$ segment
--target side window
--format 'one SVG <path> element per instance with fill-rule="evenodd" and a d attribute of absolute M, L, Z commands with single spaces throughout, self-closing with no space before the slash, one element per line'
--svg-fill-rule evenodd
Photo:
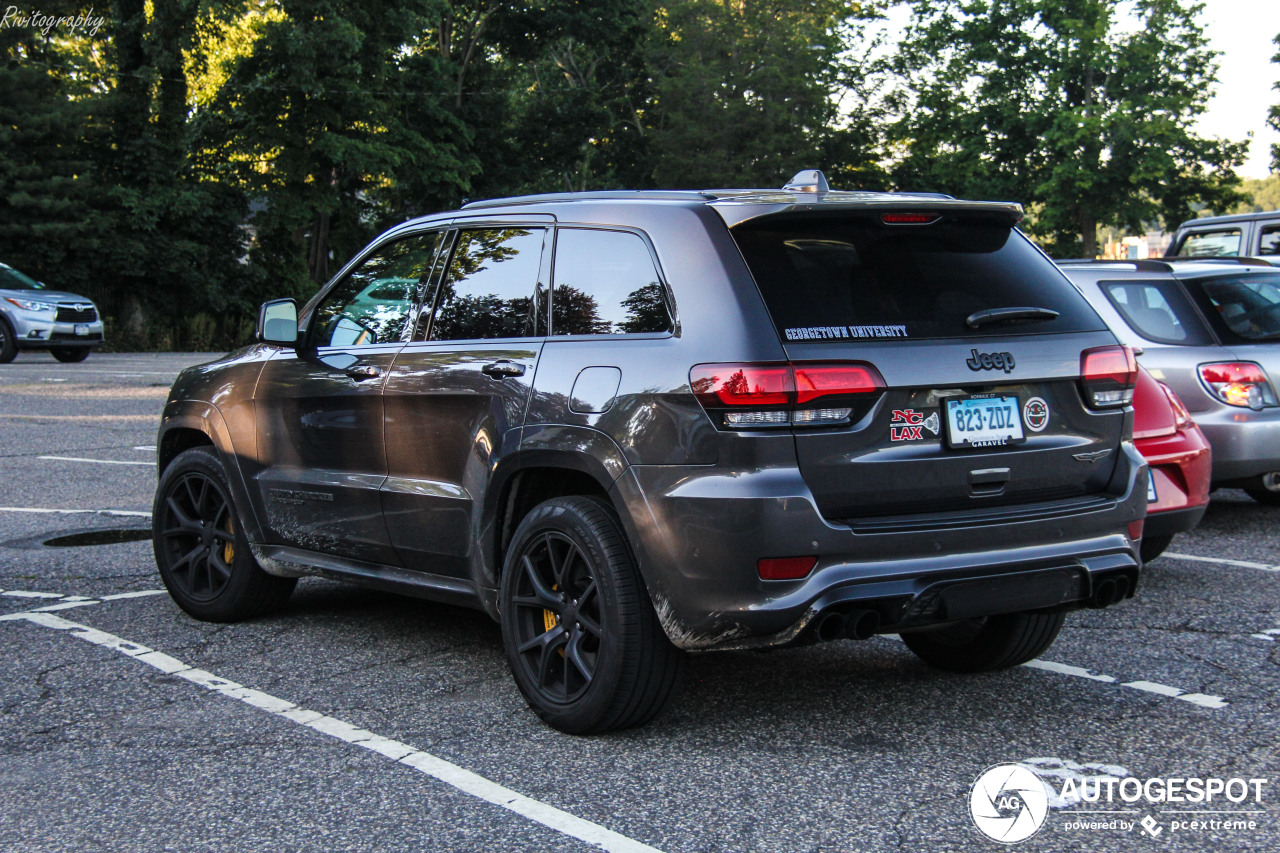
<path fill-rule="evenodd" d="M 671 332 L 673 324 L 667 306 L 663 287 L 647 245 L 639 235 L 628 232 L 573 228 L 562 228 L 557 231 L 552 302 L 552 335 L 659 333 Z"/>
<path fill-rule="evenodd" d="M 538 280 L 545 229 L 539 228 L 494 228 L 461 230 L 437 298 L 437 305 L 430 333 L 431 340 L 462 340 L 527 337 L 539 334 Z"/>
<path fill-rule="evenodd" d="M 1112 304 L 1131 328 L 1145 339 L 1160 343 L 1191 345 L 1209 344 L 1210 340 L 1190 303 L 1177 291 L 1177 284 L 1162 282 L 1101 282 L 1100 286 Z"/>
<path fill-rule="evenodd" d="M 1265 256 L 1274 255 L 1280 255 L 1280 225 L 1272 225 L 1262 228 L 1260 234 L 1259 255 Z"/>
<path fill-rule="evenodd" d="M 1178 249 L 1177 257 L 1208 257 L 1239 256 L 1240 250 L 1241 232 L 1237 227 L 1223 230 L 1193 232 L 1187 235 Z"/>
<path fill-rule="evenodd" d="M 440 231 L 408 236 L 379 248 L 333 288 L 317 308 L 312 327 L 312 343 L 319 347 L 350 347 L 385 343 L 403 340 L 408 331 L 408 320 L 420 285 L 428 281 L 440 238 Z"/>

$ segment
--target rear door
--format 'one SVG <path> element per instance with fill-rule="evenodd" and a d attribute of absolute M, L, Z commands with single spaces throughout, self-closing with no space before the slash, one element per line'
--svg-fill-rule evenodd
<path fill-rule="evenodd" d="M 852 405 L 847 424 L 808 429 L 793 427 L 802 472 L 825 517 L 853 522 L 876 517 L 957 511 L 1085 497 L 1103 492 L 1111 479 L 1122 439 L 1132 427 L 1123 405 L 1098 411 L 1084 404 L 1080 380 L 1083 351 L 1117 344 L 1099 317 L 1049 260 L 1008 224 L 964 213 L 904 218 L 861 212 L 817 217 L 772 217 L 739 225 L 733 232 L 768 306 L 789 359 L 794 363 L 867 362 L 882 375 L 887 387 L 871 406 Z"/>
<path fill-rule="evenodd" d="M 519 447 L 519 436 L 546 330 L 546 283 L 548 279 L 550 218 L 476 222 L 458 226 L 429 311 L 424 309 L 413 339 L 396 358 L 385 387 L 385 433 L 389 476 L 383 488 L 382 500 L 391 540 L 406 567 L 446 576 L 465 577 L 471 552 L 480 536 L 478 505 L 496 463 Z"/>

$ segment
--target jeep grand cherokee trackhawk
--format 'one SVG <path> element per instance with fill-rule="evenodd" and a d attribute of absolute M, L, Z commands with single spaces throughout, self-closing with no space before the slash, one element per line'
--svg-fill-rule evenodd
<path fill-rule="evenodd" d="M 1049 259 L 1016 230 L 1020 206 L 938 196 L 831 191 L 818 171 L 800 173 L 782 190 L 591 192 L 491 200 L 408 222 L 378 237 L 303 307 L 284 299 L 263 305 L 256 344 L 184 372 L 173 385 L 160 430 L 153 541 L 160 572 L 175 601 L 195 618 L 241 620 L 282 605 L 299 576 L 314 575 L 480 608 L 499 621 L 514 680 L 532 708 L 550 725 L 572 733 L 597 732 L 645 723 L 661 710 L 679 681 L 684 651 L 751 648 L 895 633 L 926 663 L 951 671 L 980 671 L 1027 662 L 1052 644 L 1069 609 L 1109 604 L 1134 594 L 1147 486 L 1146 466 L 1130 441 L 1135 360 Z"/>

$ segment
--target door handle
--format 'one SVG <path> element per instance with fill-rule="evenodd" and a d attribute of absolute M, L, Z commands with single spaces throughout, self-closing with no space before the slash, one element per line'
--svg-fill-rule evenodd
<path fill-rule="evenodd" d="M 360 381 L 377 378 L 381 375 L 381 371 L 378 367 L 370 365 L 358 365 L 350 368 L 345 371 L 346 375 L 355 380 Z"/>
<path fill-rule="evenodd" d="M 482 368 L 482 372 L 491 377 L 499 380 L 510 377 L 518 377 L 524 375 L 525 371 L 524 365 L 508 361 L 500 361 L 495 363 L 489 364 Z"/>

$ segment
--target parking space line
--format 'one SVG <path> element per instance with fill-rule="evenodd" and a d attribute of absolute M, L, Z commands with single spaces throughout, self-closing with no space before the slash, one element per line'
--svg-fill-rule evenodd
<path fill-rule="evenodd" d="M 152 467 L 156 463 L 149 461 L 130 461 L 108 460 L 47 455 L 37 457 L 38 459 L 48 461 L 63 461 L 104 464 L 142 466 Z"/>
<path fill-rule="evenodd" d="M 0 512 L 9 512 L 43 514 L 93 514 L 111 517 L 138 517 L 151 518 L 152 512 L 105 509 L 70 509 L 27 507 L 0 507 Z"/>
<path fill-rule="evenodd" d="M 341 720 L 300 707 L 286 700 L 255 690 L 188 665 L 172 657 L 147 647 L 46 612 L 29 611 L 0 617 L 4 621 L 23 620 L 38 626 L 67 632 L 72 636 L 136 659 L 160 671 L 350 744 L 384 756 L 444 783 L 464 793 L 501 807 L 551 829 L 607 851 L 619 853 L 661 853 L 654 848 L 508 788 L 450 762 L 401 742 L 378 735 Z"/>
<path fill-rule="evenodd" d="M 1271 565 L 1262 563 L 1200 556 L 1169 552 L 1165 552 L 1162 556 L 1174 559 L 1190 561 L 1211 563 L 1243 568 L 1248 568 L 1271 572 L 1280 572 L 1280 565 Z"/>
<path fill-rule="evenodd" d="M 1036 659 L 1023 664 L 1023 666 L 1120 686 L 1181 700 L 1197 706 L 1215 710 L 1227 707 L 1230 703 L 1226 702 L 1222 697 L 1195 692 L 1188 692 L 1179 688 L 1143 680 L 1138 680 L 1122 683 L 1115 677 L 1060 663 Z"/>

